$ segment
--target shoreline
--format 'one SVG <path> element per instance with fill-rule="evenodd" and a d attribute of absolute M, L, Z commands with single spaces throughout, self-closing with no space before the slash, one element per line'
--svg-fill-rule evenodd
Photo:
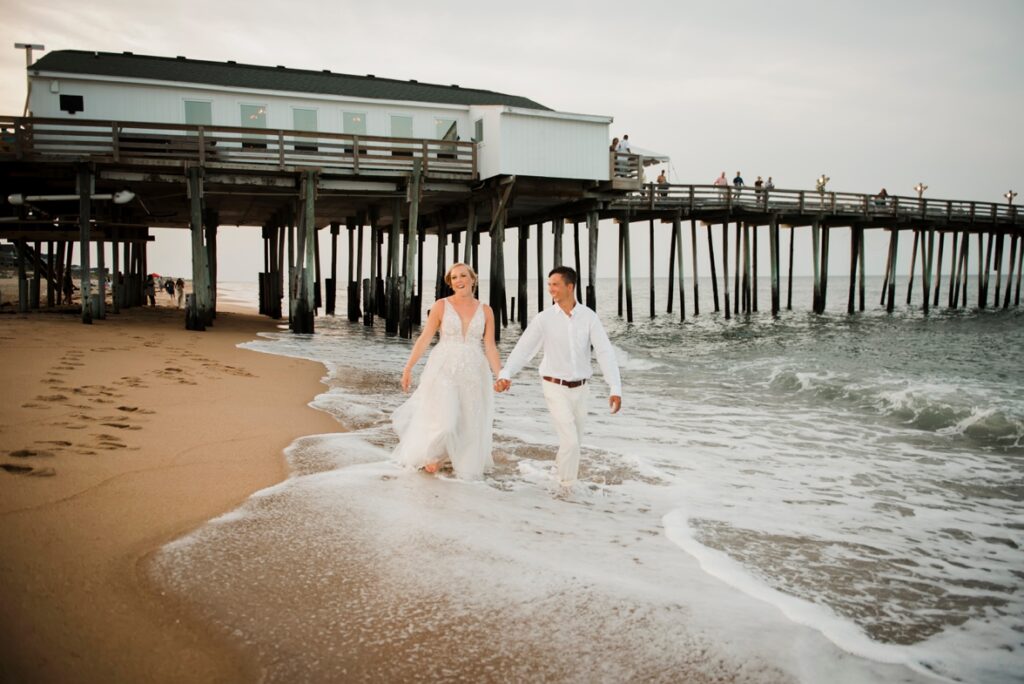
<path fill-rule="evenodd" d="M 0 605 L 0 681 L 251 681 L 259 676 L 213 627 L 194 620 L 180 601 L 161 594 L 144 573 L 145 560 L 164 545 L 243 503 L 252 493 L 282 481 L 290 475 L 283 450 L 300 436 L 340 430 L 334 419 L 308 405 L 324 388 L 321 363 L 251 352 L 236 347 L 278 324 L 243 307 L 225 306 L 214 326 L 201 334 L 185 331 L 180 309 L 137 307 L 86 327 L 73 314 L 0 315 L 0 366 L 9 388 L 0 399 L 0 464 L 7 466 L 0 473 Z"/>

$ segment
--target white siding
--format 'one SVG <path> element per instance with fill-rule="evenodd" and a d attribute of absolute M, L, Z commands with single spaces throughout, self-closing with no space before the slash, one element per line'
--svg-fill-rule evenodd
<path fill-rule="evenodd" d="M 456 119 L 462 139 L 469 139 L 463 133 L 472 129 L 467 106 L 419 105 L 415 103 L 375 103 L 371 101 L 257 92 L 224 92 L 206 88 L 112 83 L 66 78 L 58 79 L 59 93 L 50 92 L 50 78 L 35 78 L 29 107 L 35 117 L 72 118 L 68 113 L 60 111 L 59 94 L 84 96 L 85 109 L 73 116 L 82 119 L 176 123 L 185 123 L 184 100 L 206 100 L 212 103 L 213 125 L 240 126 L 240 104 L 266 105 L 267 127 L 271 129 L 293 129 L 293 108 L 318 110 L 318 127 L 321 132 L 343 133 L 343 115 L 345 111 L 367 113 L 367 136 L 390 136 L 390 115 L 401 114 L 413 116 L 413 136 L 419 138 L 436 138 L 435 118 Z"/>
<path fill-rule="evenodd" d="M 608 158 L 608 123 L 518 114 L 506 112 L 502 116 L 501 126 L 502 154 L 502 173 L 554 178 L 608 180 L 609 167 Z"/>

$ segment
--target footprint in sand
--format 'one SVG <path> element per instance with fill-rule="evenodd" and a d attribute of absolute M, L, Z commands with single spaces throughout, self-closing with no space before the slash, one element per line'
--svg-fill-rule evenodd
<path fill-rule="evenodd" d="M 152 410 L 133 406 L 118 406 L 117 410 L 128 413 L 133 413 L 146 414 L 148 415 L 156 413 Z"/>
<path fill-rule="evenodd" d="M 0 468 L 9 473 L 17 475 L 25 475 L 41 477 L 56 476 L 56 470 L 50 467 L 42 468 L 37 468 L 30 466 L 4 463 L 0 463 Z"/>
<path fill-rule="evenodd" d="M 53 395 L 38 395 L 34 398 L 38 401 L 49 402 L 63 402 L 68 401 L 68 397 L 62 394 L 55 394 Z"/>
<path fill-rule="evenodd" d="M 105 422 L 101 425 L 112 427 L 117 429 L 130 430 L 141 430 L 142 428 L 138 426 L 135 426 L 124 423 L 110 422 Z"/>
<path fill-rule="evenodd" d="M 53 453 L 49 451 L 29 449 L 22 449 L 10 451 L 9 456 L 17 458 L 42 457 L 54 457 Z"/>

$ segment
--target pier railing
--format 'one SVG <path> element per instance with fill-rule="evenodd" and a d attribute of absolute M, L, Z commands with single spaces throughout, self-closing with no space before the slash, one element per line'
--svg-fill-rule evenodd
<path fill-rule="evenodd" d="M 311 167 L 351 174 L 387 175 L 412 171 L 414 160 L 420 160 L 422 172 L 427 175 L 471 180 L 477 177 L 476 145 L 472 142 L 354 135 L 333 133 L 259 128 L 68 119 L 0 117 L 0 156 L 22 160 L 75 160 L 179 166 L 184 162 L 216 167 L 290 170 Z"/>
<path fill-rule="evenodd" d="M 684 210 L 690 213 L 721 210 L 789 214 L 826 214 L 854 219 L 872 220 L 885 218 L 939 220 L 955 222 L 1024 223 L 1017 206 L 1010 204 L 900 196 L 880 197 L 868 194 L 807 190 L 735 188 L 728 186 L 664 184 L 649 183 L 613 203 L 612 209 Z"/>

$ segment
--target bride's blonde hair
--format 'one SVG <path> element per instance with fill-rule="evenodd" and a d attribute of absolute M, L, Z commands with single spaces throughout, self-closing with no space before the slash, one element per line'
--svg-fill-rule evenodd
<path fill-rule="evenodd" d="M 451 276 L 454 269 L 460 266 L 466 268 L 472 280 L 474 290 L 478 284 L 478 276 L 474 269 L 467 264 L 458 261 L 450 266 L 444 276 L 444 281 L 450 288 L 452 285 L 451 280 Z"/>

